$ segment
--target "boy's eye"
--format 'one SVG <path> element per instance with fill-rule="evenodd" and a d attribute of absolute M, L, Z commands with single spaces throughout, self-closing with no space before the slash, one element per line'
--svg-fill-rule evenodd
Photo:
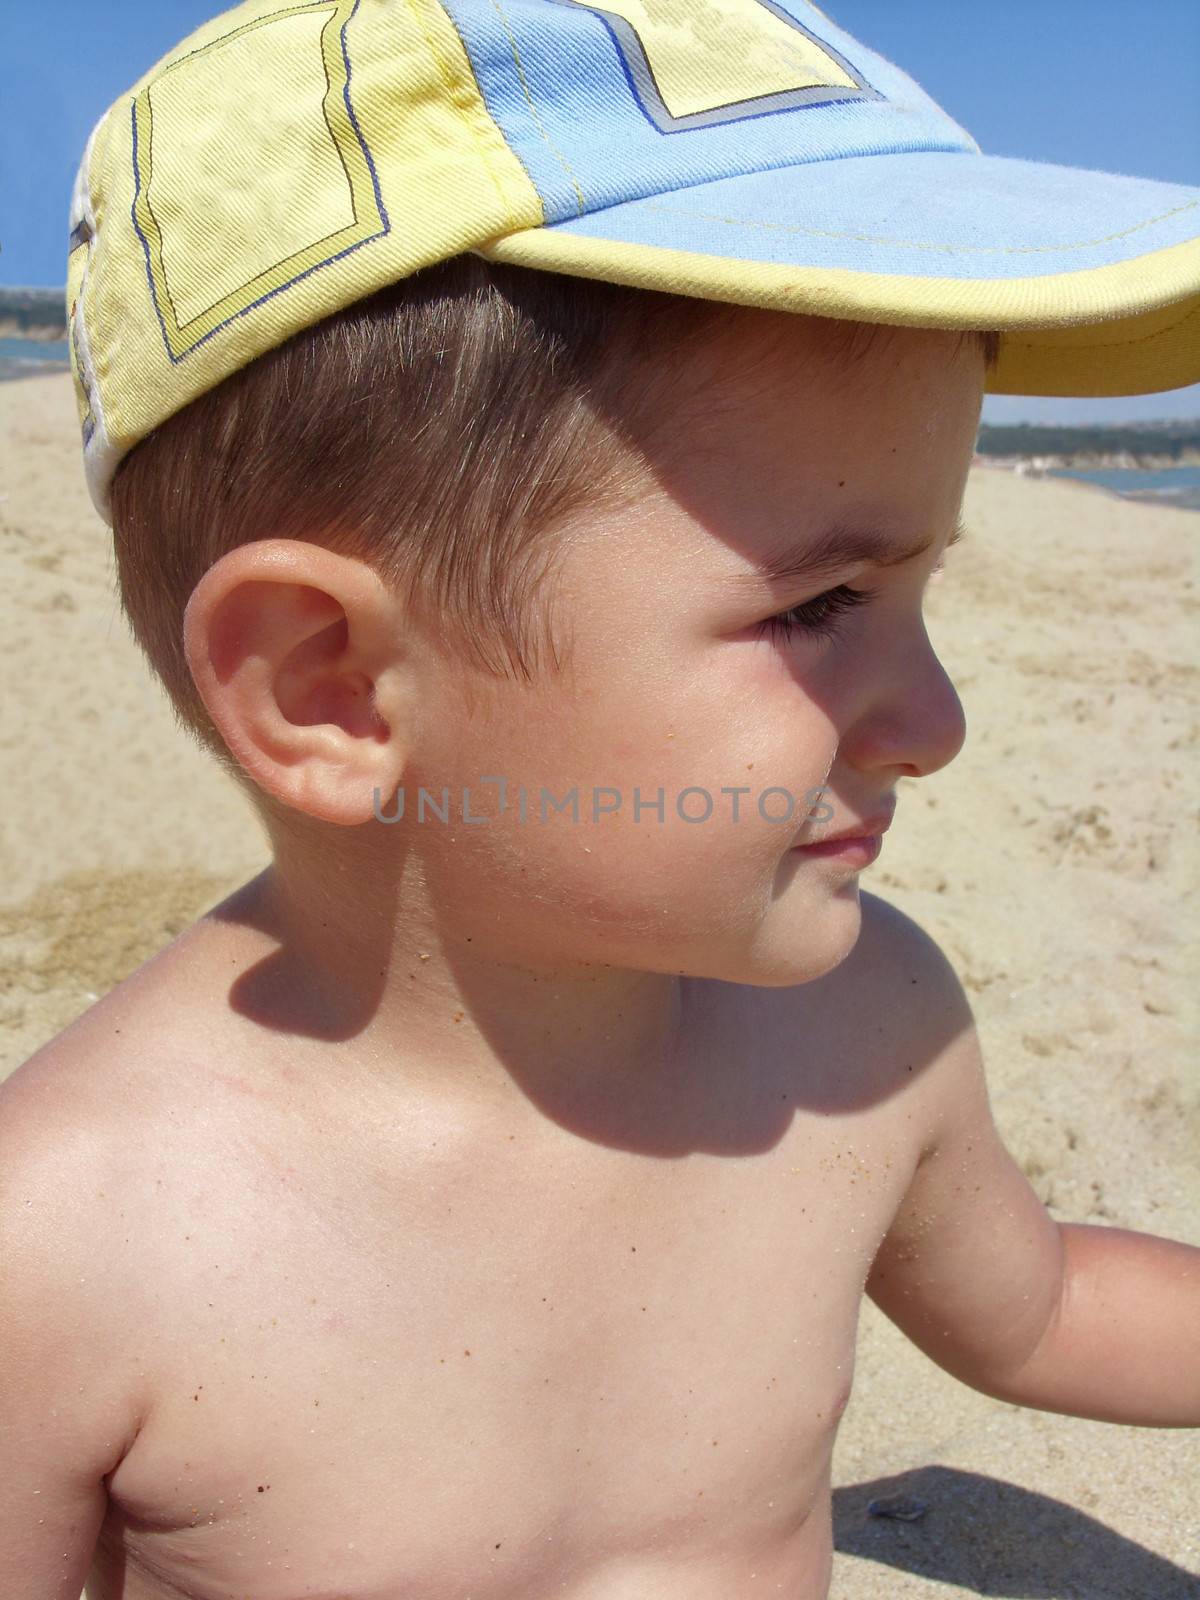
<path fill-rule="evenodd" d="M 843 585 L 769 618 L 760 625 L 762 634 L 777 642 L 785 642 L 799 631 L 809 637 L 833 637 L 837 630 L 836 617 L 868 602 L 877 597 L 878 591 L 856 589 Z"/>

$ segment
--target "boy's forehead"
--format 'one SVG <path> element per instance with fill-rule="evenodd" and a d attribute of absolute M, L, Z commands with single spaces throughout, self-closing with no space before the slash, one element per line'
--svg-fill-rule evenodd
<path fill-rule="evenodd" d="M 712 468 L 715 450 L 731 471 L 739 454 L 783 474 L 842 464 L 851 472 L 856 461 L 873 460 L 883 444 L 879 429 L 886 428 L 896 449 L 948 448 L 978 416 L 986 383 L 982 357 L 955 332 L 844 322 L 734 306 L 687 349 L 672 375 L 672 428 L 665 431 L 664 461 L 693 472 L 699 459 Z"/>
<path fill-rule="evenodd" d="M 963 347 L 963 336 L 957 332 L 884 323 L 854 322 L 763 308 L 731 306 L 715 322 L 705 347 L 709 356 L 737 375 L 740 355 L 743 365 L 776 366 L 781 376 L 793 378 L 802 371 L 812 384 L 827 386 L 842 379 L 857 380 L 878 366 L 889 370 L 897 360 L 913 359 L 937 363 L 952 361 Z"/>
<path fill-rule="evenodd" d="M 868 431 L 879 411 L 895 403 L 897 389 L 907 385 L 912 400 L 941 415 L 960 408 L 963 394 L 976 388 L 981 402 L 986 378 L 982 355 L 956 332 L 879 324 L 851 323 L 753 307 L 728 306 L 702 320 L 698 335 L 684 341 L 672 363 L 668 395 L 685 437 L 691 436 L 706 449 L 737 434 L 748 413 L 769 419 L 773 410 L 788 416 L 804 413 L 815 428 L 829 421 L 834 407 L 842 421 L 860 422 Z"/>
<path fill-rule="evenodd" d="M 895 565 L 954 539 L 984 392 L 984 363 L 953 334 L 921 329 L 830 325 L 827 321 L 737 307 L 739 315 L 723 319 L 675 377 L 679 401 L 666 428 L 656 425 L 644 451 L 650 472 L 634 523 L 657 550 L 666 541 L 695 572 L 734 592 L 741 583 L 817 579 L 859 561 Z"/>

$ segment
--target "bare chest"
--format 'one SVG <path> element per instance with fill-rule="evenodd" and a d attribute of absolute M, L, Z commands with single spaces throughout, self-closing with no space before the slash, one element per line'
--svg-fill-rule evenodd
<path fill-rule="evenodd" d="M 284 1142 L 223 1126 L 208 1162 L 189 1146 L 186 1182 L 165 1149 L 145 1229 L 157 1239 L 139 1327 L 157 1376 L 153 1414 L 109 1483 L 111 1507 L 89 1600 L 123 1592 L 131 1600 L 172 1592 L 207 1597 L 474 1600 L 568 1592 L 600 1596 L 582 1577 L 663 1560 L 724 1562 L 790 1547 L 824 1488 L 836 1425 L 850 1392 L 858 1307 L 871 1260 L 907 1182 L 913 1157 L 892 1109 L 859 1097 L 800 1096 L 790 1074 L 770 1071 L 729 1117 L 723 1147 L 654 1155 L 521 1130 L 480 1143 L 421 1131 L 387 1143 L 387 1159 L 315 1165 Z"/>

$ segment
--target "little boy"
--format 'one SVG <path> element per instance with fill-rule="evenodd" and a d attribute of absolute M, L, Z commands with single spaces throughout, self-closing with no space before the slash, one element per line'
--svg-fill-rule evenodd
<path fill-rule="evenodd" d="M 6 1446 L 0 1565 L 13 1600 L 243 1600 L 729 1600 L 756 1593 L 820 1600 L 831 1577 L 830 1465 L 864 1291 L 938 1364 L 986 1394 L 1029 1407 L 1146 1426 L 1200 1425 L 1200 1250 L 1147 1234 L 1051 1221 L 994 1130 L 970 1008 L 946 958 L 917 924 L 857 884 L 892 818 L 897 780 L 938 771 L 964 743 L 962 707 L 922 627 L 922 595 L 954 537 L 984 392 L 1148 392 L 1200 379 L 1198 195 L 1161 184 L 987 157 L 912 81 L 805 1 L 554 0 L 252 0 L 195 33 L 109 112 L 89 144 L 74 197 L 68 297 L 89 487 L 113 529 L 125 613 L 184 724 L 246 788 L 265 819 L 273 862 L 32 1057 L 0 1091 L 0 1410 Z"/>

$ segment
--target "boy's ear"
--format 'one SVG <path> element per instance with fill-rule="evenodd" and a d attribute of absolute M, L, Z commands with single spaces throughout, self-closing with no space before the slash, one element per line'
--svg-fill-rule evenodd
<path fill-rule="evenodd" d="M 412 729 L 408 718 L 410 661 L 405 652 L 402 606 L 366 563 L 302 541 L 263 540 L 237 548 L 212 565 L 192 592 L 184 617 L 184 650 L 198 693 L 232 754 L 256 784 L 291 808 L 348 827 L 365 822 L 387 803 L 402 779 Z"/>

